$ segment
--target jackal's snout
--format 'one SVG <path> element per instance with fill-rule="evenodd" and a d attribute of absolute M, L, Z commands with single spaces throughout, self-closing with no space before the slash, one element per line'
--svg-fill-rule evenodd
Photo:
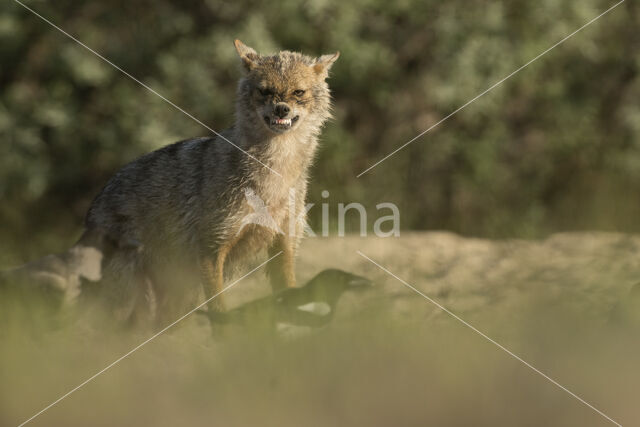
<path fill-rule="evenodd" d="M 287 118 L 285 117 L 289 114 L 290 110 L 289 106 L 285 103 L 278 103 L 274 108 L 274 112 L 277 117 L 282 119 L 283 118 Z"/>
<path fill-rule="evenodd" d="M 265 122 L 269 128 L 275 131 L 283 131 L 290 128 L 299 120 L 300 116 L 285 102 L 280 102 L 272 106 L 270 114 L 266 114 L 264 117 Z"/>

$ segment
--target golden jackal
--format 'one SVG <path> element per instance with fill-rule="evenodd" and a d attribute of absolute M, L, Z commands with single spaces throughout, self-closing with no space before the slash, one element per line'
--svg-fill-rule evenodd
<path fill-rule="evenodd" d="M 194 306 L 201 282 L 206 297 L 222 292 L 224 279 L 248 258 L 266 249 L 270 255 L 283 252 L 267 266 L 273 290 L 294 286 L 294 256 L 303 231 L 308 172 L 314 156 L 321 127 L 330 116 L 330 92 L 326 81 L 329 69 L 340 53 L 313 58 L 296 52 L 283 51 L 271 56 L 261 55 L 236 39 L 235 44 L 245 72 L 238 84 L 235 125 L 221 133 L 225 137 L 204 137 L 177 142 L 143 156 L 125 166 L 114 175 L 90 206 L 86 219 L 87 229 L 98 228 L 139 241 L 145 249 L 133 275 L 138 279 L 115 285 L 105 293 L 132 308 L 132 298 L 137 298 L 135 282 L 144 276 L 152 283 L 156 293 L 157 312 L 163 316 L 176 314 Z M 253 211 L 247 202 L 247 194 L 253 194 L 264 202 L 277 227 L 266 227 L 242 222 Z M 114 277 L 122 279 L 127 260 L 114 259 L 108 268 Z M 224 310 L 223 295 L 213 299 L 210 309 Z M 289 203 L 290 189 L 295 197 L 295 218 L 291 218 Z"/>

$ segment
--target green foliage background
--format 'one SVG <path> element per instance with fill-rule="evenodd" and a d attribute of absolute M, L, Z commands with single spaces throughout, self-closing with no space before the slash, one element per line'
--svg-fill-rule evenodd
<path fill-rule="evenodd" d="M 556 230 L 587 228 L 640 231 L 640 104 L 638 4 L 628 1 L 361 178 L 357 174 L 615 3 L 613 0 L 541 1 L 321 0 L 272 2 L 203 0 L 171 1 L 28 1 L 28 5 L 210 126 L 220 130 L 232 124 L 235 87 L 240 71 L 232 40 L 237 37 L 264 53 L 286 48 L 316 54 L 341 51 L 330 81 L 335 99 L 335 117 L 323 134 L 323 147 L 314 168 L 310 202 L 322 203 L 321 190 L 330 190 L 329 203 L 360 201 L 375 215 L 375 204 L 388 200 L 399 205 L 403 229 L 448 229 L 467 234 L 493 236 L 537 236 Z M 89 202 L 115 170 L 138 155 L 180 139 L 209 132 L 12 1 L 0 4 L 0 237 L 6 241 L 52 235 L 75 239 Z M 320 209 L 311 210 L 312 224 L 320 224 Z"/>

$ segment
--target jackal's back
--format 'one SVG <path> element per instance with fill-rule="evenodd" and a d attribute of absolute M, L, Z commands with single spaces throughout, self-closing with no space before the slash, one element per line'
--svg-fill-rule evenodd
<path fill-rule="evenodd" d="M 171 248 L 183 251 L 194 251 L 203 230 L 213 231 L 220 226 L 221 207 L 231 208 L 236 191 L 231 191 L 236 175 L 234 171 L 238 156 L 215 138 L 196 138 L 175 143 L 145 155 L 125 166 L 112 177 L 91 205 L 86 218 L 86 225 L 89 229 L 100 228 L 112 233 L 140 240 L 152 255 L 154 247 Z"/>

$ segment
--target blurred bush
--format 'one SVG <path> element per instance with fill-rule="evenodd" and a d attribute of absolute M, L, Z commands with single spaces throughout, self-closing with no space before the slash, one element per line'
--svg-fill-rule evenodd
<path fill-rule="evenodd" d="M 310 202 L 322 203 L 321 190 L 330 190 L 330 203 L 358 201 L 372 207 L 385 200 L 399 204 L 404 229 L 446 228 L 466 234 L 536 236 L 557 229 L 591 228 L 639 231 L 640 200 L 632 196 L 640 192 L 640 105 L 638 5 L 630 0 L 359 179 L 357 174 L 609 7 L 613 1 L 591 0 L 572 2 L 511 0 L 507 1 L 360 0 L 346 1 L 320 0 L 271 2 L 202 0 L 112 1 L 108 2 L 65 0 L 57 2 L 29 1 L 31 7 L 210 126 L 220 130 L 232 124 L 235 86 L 240 72 L 232 41 L 236 36 L 263 53 L 286 48 L 314 54 L 342 51 L 330 81 L 334 93 L 336 118 L 323 133 L 323 147 L 313 173 Z M 116 169 L 140 154 L 186 137 L 205 135 L 209 132 L 12 1 L 0 5 L 0 184 L 2 237 L 53 234 L 73 238 L 91 199 Z M 320 209 L 311 210 L 312 225 L 320 223 Z"/>

